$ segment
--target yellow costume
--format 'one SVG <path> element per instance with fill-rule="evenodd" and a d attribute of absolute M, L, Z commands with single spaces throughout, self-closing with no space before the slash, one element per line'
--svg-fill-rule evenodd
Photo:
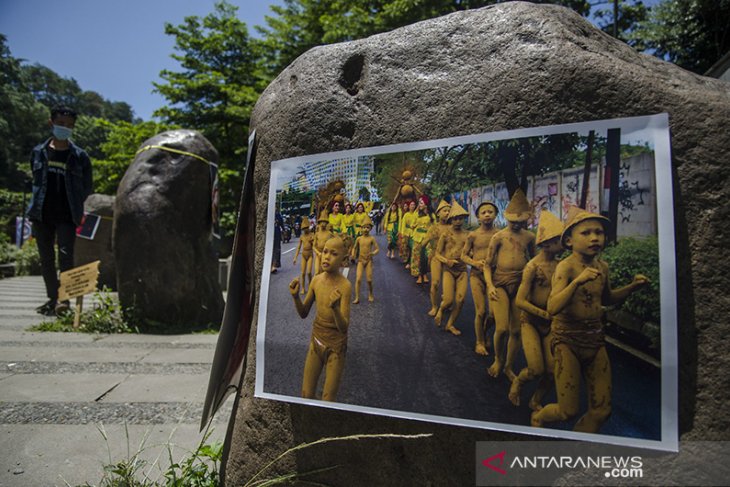
<path fill-rule="evenodd" d="M 328 221 L 331 226 L 331 230 L 336 233 L 341 233 L 343 226 L 343 219 L 344 215 L 341 213 L 329 213 Z"/>
<path fill-rule="evenodd" d="M 402 214 L 400 209 L 396 204 L 396 208 L 394 211 L 391 205 L 385 215 L 386 233 L 388 240 L 388 257 L 393 259 L 395 250 L 398 246 L 399 221 L 400 221 Z"/>
<path fill-rule="evenodd" d="M 412 232 L 413 249 L 411 259 L 411 266 L 410 270 L 413 277 L 425 276 L 429 272 L 428 257 L 428 243 L 427 234 L 433 222 L 432 215 L 427 214 L 419 214 L 413 219 Z"/>

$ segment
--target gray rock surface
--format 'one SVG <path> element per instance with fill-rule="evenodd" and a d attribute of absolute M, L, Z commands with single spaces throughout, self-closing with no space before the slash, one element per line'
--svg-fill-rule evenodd
<path fill-rule="evenodd" d="M 114 217 L 113 240 L 120 303 L 125 307 L 133 306 L 140 317 L 169 325 L 204 325 L 208 323 L 219 324 L 224 306 L 220 286 L 217 280 L 218 266 L 211 239 L 211 192 L 209 166 L 197 158 L 153 147 L 137 155 L 125 174 L 118 188 Z M 144 142 L 142 146 L 157 145 L 197 155 L 211 162 L 218 162 L 217 150 L 200 134 L 190 130 L 175 130 L 159 134 Z"/>
<path fill-rule="evenodd" d="M 114 257 L 112 249 L 112 232 L 115 196 L 99 194 L 92 194 L 84 202 L 84 212 L 101 216 L 98 229 L 93 240 L 77 237 L 74 248 L 74 261 L 77 267 L 100 259 L 98 283 L 99 290 L 104 286 L 116 291 L 116 273 Z"/>
<path fill-rule="evenodd" d="M 262 270 L 271 161 L 301 155 L 502 130 L 669 112 L 671 123 L 678 275 L 680 423 L 681 439 L 730 439 L 730 418 L 724 410 L 730 395 L 730 349 L 728 320 L 730 277 L 727 252 L 730 188 L 727 169 L 730 150 L 730 84 L 699 76 L 637 52 L 604 34 L 569 9 L 554 6 L 509 2 L 474 11 L 461 12 L 358 41 L 311 49 L 288 67 L 264 92 L 253 113 L 251 127 L 256 129 L 258 141 L 255 178 L 257 207 L 257 280 Z M 225 468 L 227 485 L 242 485 L 255 472 L 290 446 L 324 437 L 361 433 L 434 433 L 432 440 L 335 443 L 292 456 L 273 471 L 306 470 L 332 465 L 345 465 L 317 478 L 333 485 L 474 485 L 475 441 L 530 437 L 379 417 L 254 399 L 255 344 L 252 340 Z"/>

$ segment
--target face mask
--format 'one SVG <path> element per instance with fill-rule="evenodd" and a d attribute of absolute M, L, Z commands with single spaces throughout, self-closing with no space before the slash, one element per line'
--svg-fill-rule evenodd
<path fill-rule="evenodd" d="M 56 139 L 61 140 L 66 140 L 70 137 L 72 133 L 72 129 L 62 126 L 53 124 L 53 135 Z"/>

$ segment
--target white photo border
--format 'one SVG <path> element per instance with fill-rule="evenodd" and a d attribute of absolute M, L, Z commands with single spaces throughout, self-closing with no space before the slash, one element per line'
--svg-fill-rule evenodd
<path fill-rule="evenodd" d="M 679 448 L 678 425 L 678 367 L 676 261 L 671 148 L 668 113 L 652 115 L 581 122 L 476 134 L 446 138 L 315 154 L 272 161 L 268 202 L 266 240 L 259 301 L 256 364 L 255 397 L 286 402 L 406 419 L 555 438 L 569 439 L 676 452 Z M 620 128 L 622 133 L 643 130 L 651 132 L 654 144 L 657 215 L 657 234 L 659 245 L 661 330 L 661 440 L 655 440 L 598 434 L 594 434 L 440 416 L 396 410 L 391 410 L 268 393 L 264 391 L 265 335 L 273 248 L 276 188 L 279 172 L 277 164 L 298 165 L 308 162 L 340 158 L 403 152 L 449 146 L 568 133 L 606 130 Z"/>

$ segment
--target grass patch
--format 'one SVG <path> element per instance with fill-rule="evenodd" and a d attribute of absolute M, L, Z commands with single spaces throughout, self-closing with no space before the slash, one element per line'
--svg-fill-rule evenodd
<path fill-rule="evenodd" d="M 126 321 L 121 307 L 111 294 L 109 289 L 105 287 L 100 291 L 95 292 L 96 301 L 91 310 L 81 312 L 79 328 L 73 327 L 75 313 L 72 308 L 52 320 L 46 321 L 31 327 L 30 331 L 100 333 L 107 334 L 130 333 L 139 333 L 138 329 Z"/>

